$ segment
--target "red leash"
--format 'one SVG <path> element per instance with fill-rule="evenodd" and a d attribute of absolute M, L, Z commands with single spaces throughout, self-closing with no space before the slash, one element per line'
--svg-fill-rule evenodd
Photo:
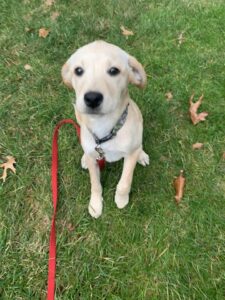
<path fill-rule="evenodd" d="M 52 219 L 50 235 L 49 255 L 48 276 L 48 281 L 47 300 L 54 300 L 55 288 L 55 282 L 56 260 L 56 236 L 55 223 L 57 207 L 58 189 L 58 153 L 58 134 L 60 127 L 64 124 L 72 124 L 76 130 L 78 136 L 80 139 L 80 127 L 71 119 L 65 119 L 58 123 L 54 130 L 53 138 L 52 143 L 52 163 L 51 174 L 52 182 L 51 180 L 52 190 L 52 196 L 53 206 L 54 210 Z"/>
<path fill-rule="evenodd" d="M 55 224 L 57 207 L 58 191 L 58 138 L 58 134 L 60 127 L 64 124 L 72 124 L 76 130 L 80 142 L 80 127 L 76 122 L 71 119 L 67 119 L 60 121 L 57 125 L 54 130 L 52 144 L 52 161 L 51 176 L 52 196 L 53 206 L 54 210 L 52 220 L 50 234 L 49 256 L 48 271 L 48 283 L 47 296 L 47 300 L 54 300 L 55 290 L 55 284 L 56 262 L 56 235 Z M 101 169 L 105 166 L 105 159 L 96 161 Z"/>

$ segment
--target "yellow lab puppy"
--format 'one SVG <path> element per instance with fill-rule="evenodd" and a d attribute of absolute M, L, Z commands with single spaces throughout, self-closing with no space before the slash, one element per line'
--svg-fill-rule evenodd
<path fill-rule="evenodd" d="M 96 160 L 102 158 L 109 162 L 112 162 L 124 158 L 124 164 L 122 174 L 116 189 L 115 202 L 118 208 L 123 208 L 128 204 L 133 175 L 134 170 L 137 162 L 145 166 L 149 164 L 149 158 L 142 148 L 142 142 L 143 122 L 141 112 L 137 106 L 129 96 L 128 89 L 128 84 L 132 83 L 141 88 L 145 86 L 146 82 L 146 74 L 141 64 L 134 58 L 118 47 L 103 41 L 95 41 L 80 48 L 72 55 L 64 65 L 62 69 L 62 77 L 65 84 L 75 90 L 76 96 L 76 103 L 74 104 L 77 120 L 81 127 L 81 143 L 84 153 L 81 162 L 83 167 L 89 169 L 91 184 L 91 194 L 89 206 L 89 212 L 93 218 L 97 218 L 102 214 L 103 202 L 99 168 Z"/>

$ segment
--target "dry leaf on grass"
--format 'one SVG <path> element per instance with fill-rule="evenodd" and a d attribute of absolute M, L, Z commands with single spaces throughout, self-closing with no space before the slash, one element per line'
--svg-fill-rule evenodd
<path fill-rule="evenodd" d="M 40 28 L 39 31 L 39 37 L 46 38 L 48 35 L 50 31 L 51 30 L 48 30 L 44 28 Z"/>
<path fill-rule="evenodd" d="M 179 204 L 183 196 L 184 191 L 185 179 L 183 175 L 184 171 L 182 170 L 180 170 L 180 175 L 176 178 L 174 180 L 174 187 L 176 192 L 175 199 L 177 204 Z"/>
<path fill-rule="evenodd" d="M 57 12 L 54 12 L 52 13 L 50 19 L 51 17 L 52 22 L 53 21 L 55 20 L 59 17 L 60 13 L 56 11 Z"/>
<path fill-rule="evenodd" d="M 7 175 L 7 171 L 8 169 L 12 170 L 15 174 L 16 172 L 16 168 L 15 170 L 14 164 L 16 163 L 15 158 L 11 156 L 7 156 L 6 158 L 7 160 L 8 161 L 2 164 L 0 164 L 0 167 L 3 168 L 3 173 L 2 177 L 0 177 L 1 180 L 2 178 L 4 183 L 5 182 Z"/>
<path fill-rule="evenodd" d="M 11 93 L 10 95 L 8 95 L 2 99 L 5 101 L 11 98 L 12 97 Z"/>
<path fill-rule="evenodd" d="M 75 225 L 74 227 L 72 223 L 68 223 L 67 226 L 68 231 L 70 231 L 71 232 L 75 230 Z"/>
<path fill-rule="evenodd" d="M 125 36 L 129 36 L 134 35 L 133 31 L 126 29 L 123 25 L 121 26 L 120 27 L 120 28 L 122 32 L 123 35 Z"/>
<path fill-rule="evenodd" d="M 178 37 L 178 45 L 180 46 L 185 40 L 184 36 L 184 32 L 181 32 Z"/>
<path fill-rule="evenodd" d="M 32 70 L 32 68 L 29 64 L 25 64 L 24 67 L 25 70 Z"/>
<path fill-rule="evenodd" d="M 54 4 L 55 0 L 45 0 L 45 5 L 48 6 L 52 6 Z"/>
<path fill-rule="evenodd" d="M 75 226 L 71 223 L 67 223 L 66 221 L 61 221 L 60 224 L 61 224 L 63 228 L 65 228 L 69 231 L 71 232 L 75 230 Z"/>
<path fill-rule="evenodd" d="M 225 151 L 222 156 L 223 159 L 225 159 Z"/>
<path fill-rule="evenodd" d="M 198 143 L 193 144 L 192 147 L 193 150 L 200 149 L 202 148 L 204 144 L 202 143 L 196 142 Z"/>
<path fill-rule="evenodd" d="M 197 111 L 202 102 L 202 100 L 204 96 L 202 94 L 199 98 L 198 101 L 194 103 L 193 101 L 194 95 L 193 93 L 189 100 L 190 108 L 189 106 L 189 111 L 190 117 L 192 121 L 193 124 L 195 125 L 200 122 L 203 121 L 205 121 L 206 116 L 208 116 L 208 114 L 207 112 L 203 112 L 199 113 Z"/>
<path fill-rule="evenodd" d="M 170 91 L 166 93 L 165 96 L 167 101 L 171 101 L 173 99 L 173 95 Z"/>

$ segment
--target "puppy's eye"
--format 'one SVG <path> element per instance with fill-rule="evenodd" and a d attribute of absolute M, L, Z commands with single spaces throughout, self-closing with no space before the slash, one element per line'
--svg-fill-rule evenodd
<path fill-rule="evenodd" d="M 84 72 L 83 68 L 79 67 L 77 67 L 77 69 L 76 67 L 74 71 L 77 76 L 82 76 Z"/>
<path fill-rule="evenodd" d="M 108 71 L 108 74 L 111 76 L 115 76 L 119 74 L 120 72 L 120 70 L 119 69 L 115 67 L 111 67 Z"/>

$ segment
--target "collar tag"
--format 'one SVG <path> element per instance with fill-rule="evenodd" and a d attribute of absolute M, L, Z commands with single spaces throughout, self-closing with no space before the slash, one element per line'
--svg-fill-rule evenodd
<path fill-rule="evenodd" d="M 95 149 L 97 152 L 99 156 L 98 159 L 101 159 L 105 157 L 105 154 L 103 150 L 100 145 L 99 143 L 95 148 Z"/>

